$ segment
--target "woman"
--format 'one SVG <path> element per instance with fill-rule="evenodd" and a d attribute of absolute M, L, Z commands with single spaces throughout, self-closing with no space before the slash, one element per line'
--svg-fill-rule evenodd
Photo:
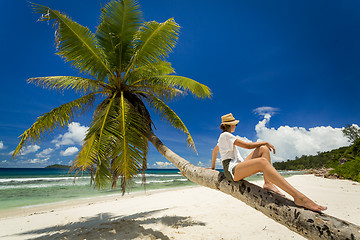
<path fill-rule="evenodd" d="M 221 117 L 222 121 L 220 128 L 224 131 L 219 135 L 218 143 L 213 150 L 212 157 L 212 164 L 211 169 L 215 169 L 215 163 L 219 150 L 223 166 L 225 176 L 232 181 L 238 181 L 259 172 L 263 172 L 265 182 L 263 188 L 282 195 L 276 187 L 277 186 L 292 196 L 296 205 L 304 207 L 314 211 L 323 211 L 328 209 L 315 203 L 288 183 L 277 171 L 271 164 L 270 153 L 272 150 L 275 155 L 275 150 L 274 146 L 267 142 L 253 142 L 251 143 L 245 142 L 237 138 L 232 134 L 234 131 L 239 121 L 235 119 L 231 113 Z M 242 159 L 236 146 L 248 149 L 255 149 L 244 159 Z"/>

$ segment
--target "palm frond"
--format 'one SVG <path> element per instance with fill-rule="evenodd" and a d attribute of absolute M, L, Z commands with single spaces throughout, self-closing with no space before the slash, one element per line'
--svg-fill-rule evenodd
<path fill-rule="evenodd" d="M 142 186 L 143 184 L 145 191 L 146 189 L 146 175 L 145 173 L 147 169 L 147 165 L 148 161 L 147 163 L 148 146 L 149 142 L 147 138 L 144 138 L 144 142 L 145 148 L 143 153 L 144 155 L 144 159 L 143 159 L 141 172 L 142 178 Z"/>
<path fill-rule="evenodd" d="M 192 79 L 180 76 L 172 75 L 166 75 L 162 76 L 158 76 L 158 82 L 162 84 L 165 84 L 161 81 L 165 81 L 168 84 L 175 87 L 189 91 L 195 96 L 201 98 L 211 97 L 212 94 L 210 88 Z M 154 83 L 156 84 L 156 80 Z"/>
<path fill-rule="evenodd" d="M 91 79 L 78 77 L 68 76 L 50 76 L 48 77 L 41 77 L 31 78 L 27 80 L 28 83 L 32 83 L 41 86 L 45 88 L 60 90 L 67 90 L 71 89 L 77 92 L 81 92 L 86 93 L 91 92 L 95 92 L 101 90 L 108 89 L 112 88 L 107 83 Z"/>
<path fill-rule="evenodd" d="M 124 97 L 126 100 L 137 113 L 139 113 L 149 128 L 151 127 L 152 122 L 150 114 L 147 109 L 142 99 L 143 96 L 140 94 L 135 94 L 132 92 L 124 91 Z"/>
<path fill-rule="evenodd" d="M 73 164 L 74 168 L 82 170 L 85 170 L 96 165 L 95 178 L 95 184 L 99 189 L 103 189 L 109 185 L 111 174 L 109 169 L 111 160 L 110 157 L 112 151 L 111 146 L 114 136 L 118 139 L 119 135 L 114 128 L 114 119 L 116 119 L 118 114 L 118 109 L 115 103 L 116 93 L 111 97 L 102 102 L 104 103 L 102 108 L 98 110 L 97 114 L 95 115 L 85 138 L 85 143 L 82 148 Z"/>
<path fill-rule="evenodd" d="M 195 144 L 191 135 L 187 128 L 178 115 L 168 106 L 162 101 L 154 95 L 150 96 L 152 95 L 148 96 L 149 103 L 151 108 L 160 115 L 162 119 L 166 120 L 170 125 L 184 132 L 187 136 L 187 143 L 189 147 L 193 148 L 196 153 L 196 149 Z"/>
<path fill-rule="evenodd" d="M 58 48 L 59 49 L 57 54 L 63 57 L 79 70 L 103 81 L 107 75 L 114 76 L 108 65 L 104 56 L 104 54 L 98 46 L 95 36 L 89 29 L 71 20 L 70 17 L 60 13 L 59 11 L 53 10 L 48 7 L 32 3 L 32 6 L 35 12 L 42 14 L 40 21 L 44 21 L 55 20 L 54 25 L 57 26 L 56 35 L 56 40 Z"/>
<path fill-rule="evenodd" d="M 175 70 L 172 68 L 171 63 L 164 61 L 157 61 L 159 62 L 152 63 L 139 67 L 135 68 L 134 70 L 129 73 L 127 82 L 129 86 L 135 85 L 136 84 L 147 79 L 149 79 L 155 76 L 160 76 L 175 73 Z"/>
<path fill-rule="evenodd" d="M 179 30 L 180 27 L 172 18 L 162 23 L 159 23 L 155 21 L 147 22 L 146 21 L 136 34 L 135 41 L 135 50 L 133 58 L 131 60 L 130 64 L 127 68 L 127 71 L 124 78 L 126 79 L 127 75 L 133 68 L 133 66 L 140 66 L 159 61 L 163 61 L 173 49 L 178 38 Z"/>
<path fill-rule="evenodd" d="M 96 153 L 97 139 L 95 134 L 93 134 L 93 135 L 87 138 L 72 164 L 71 168 L 83 171 L 87 170 L 96 163 L 97 154 Z"/>
<path fill-rule="evenodd" d="M 174 87 L 170 86 L 163 86 L 155 85 L 149 84 L 151 85 L 138 85 L 132 86 L 133 92 L 135 93 L 147 95 L 150 94 L 148 93 L 153 94 L 163 100 L 168 101 L 172 100 L 177 97 L 185 94 L 185 92 Z"/>
<path fill-rule="evenodd" d="M 126 185 L 126 182 L 139 172 L 147 153 L 147 141 L 145 134 L 149 128 L 149 124 L 136 108 L 125 99 L 123 92 L 119 97 L 115 94 L 110 98 L 103 102 L 103 107 L 99 108 L 89 129 L 85 139 L 85 143 L 78 155 L 74 165 L 82 170 L 90 167 L 96 164 L 95 182 L 96 186 L 101 189 L 107 187 L 111 178 L 114 186 L 118 177 L 121 176 L 124 181 L 122 185 L 124 193 Z M 102 174 L 105 176 L 98 176 Z"/>
<path fill-rule="evenodd" d="M 65 104 L 53 109 L 49 112 L 44 114 L 37 118 L 36 122 L 20 136 L 20 142 L 12 155 L 14 157 L 21 152 L 22 149 L 26 142 L 30 141 L 34 143 L 40 141 L 45 133 L 51 133 L 56 128 L 63 128 L 69 124 L 73 120 L 75 115 L 82 114 L 92 106 L 95 100 L 95 93 L 91 93 L 80 98 Z"/>
<path fill-rule="evenodd" d="M 120 73 L 125 66 L 127 66 L 131 58 L 132 50 L 132 43 L 134 34 L 136 33 L 142 21 L 142 13 L 136 0 L 124 0 L 122 1 L 111 1 L 102 9 L 101 22 L 97 30 L 96 34 L 99 44 L 102 48 L 112 69 L 118 69 Z"/>
<path fill-rule="evenodd" d="M 99 189 L 103 189 L 107 187 L 109 185 L 111 177 L 111 173 L 109 169 L 109 162 L 105 161 L 98 161 L 95 173 L 95 183 L 98 188 Z"/>
<path fill-rule="evenodd" d="M 146 157 L 148 144 L 147 140 L 145 136 L 148 130 L 148 123 L 141 114 L 133 108 L 131 104 L 127 100 L 122 92 L 120 100 L 120 108 L 118 120 L 119 125 L 119 129 L 121 132 L 121 138 L 117 139 L 116 145 L 117 147 L 115 152 L 120 154 L 114 159 L 112 166 L 113 171 L 118 172 L 119 175 L 123 176 L 122 190 L 125 191 L 127 181 L 131 179 L 135 175 L 142 169 L 142 165 Z"/>

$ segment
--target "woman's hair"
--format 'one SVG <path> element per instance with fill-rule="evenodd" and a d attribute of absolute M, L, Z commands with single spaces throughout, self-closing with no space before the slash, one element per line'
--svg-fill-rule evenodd
<path fill-rule="evenodd" d="M 228 131 L 231 127 L 231 125 L 226 124 L 222 124 L 221 123 L 220 128 L 223 132 Z"/>

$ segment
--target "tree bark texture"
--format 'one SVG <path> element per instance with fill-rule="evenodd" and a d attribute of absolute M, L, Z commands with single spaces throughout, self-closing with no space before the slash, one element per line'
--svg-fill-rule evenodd
<path fill-rule="evenodd" d="M 226 179 L 223 173 L 217 171 L 194 166 L 187 161 L 176 154 L 168 148 L 150 131 L 148 138 L 159 152 L 168 160 L 174 164 L 181 172 L 181 173 L 191 181 L 200 185 L 221 191 L 234 197 L 240 200 L 293 231 L 308 239 L 326 239 L 347 240 L 360 239 L 360 227 L 351 223 L 326 214 L 316 212 L 297 206 L 290 200 L 268 191 L 258 186 L 243 180 L 237 182 L 233 182 Z"/>

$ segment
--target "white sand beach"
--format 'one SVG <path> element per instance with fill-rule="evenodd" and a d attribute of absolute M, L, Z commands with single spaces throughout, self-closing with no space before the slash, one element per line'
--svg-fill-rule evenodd
<path fill-rule="evenodd" d="M 0 212 L 0 239 L 141 239 L 225 239 L 304 239 L 303 237 L 293 232 L 240 201 L 230 196 L 218 191 L 199 186 L 155 191 L 143 193 L 131 193 L 124 196 L 118 195 L 75 200 L 59 203 L 18 209 L 8 212 Z M 296 175 L 286 179 L 293 185 L 318 203 L 328 207 L 327 214 L 337 217 L 355 224 L 360 225 L 360 183 L 343 180 L 324 179 L 310 175 Z M 262 186 L 262 180 L 254 183 Z"/>

